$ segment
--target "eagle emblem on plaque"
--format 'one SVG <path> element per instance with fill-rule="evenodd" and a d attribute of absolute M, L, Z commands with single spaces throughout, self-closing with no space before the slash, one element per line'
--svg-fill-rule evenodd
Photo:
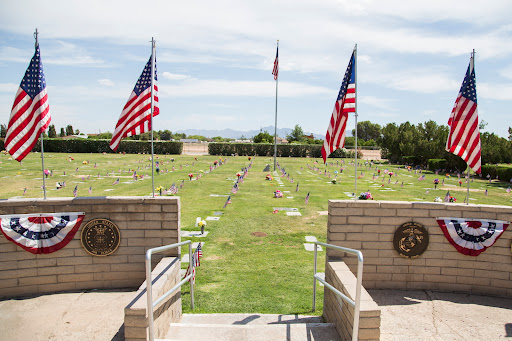
<path fill-rule="evenodd" d="M 396 231 L 393 240 L 393 244 L 396 251 L 402 256 L 408 258 L 415 258 L 420 256 L 427 248 L 429 241 L 429 236 L 427 230 L 421 225 L 417 223 L 412 222 L 408 222 L 401 225 Z"/>

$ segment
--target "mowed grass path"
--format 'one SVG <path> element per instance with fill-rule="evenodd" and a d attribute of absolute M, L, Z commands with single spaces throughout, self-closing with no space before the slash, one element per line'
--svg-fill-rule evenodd
<path fill-rule="evenodd" d="M 225 164 L 209 172 L 210 165 L 220 158 L 215 156 L 165 156 L 159 155 L 161 173 L 155 176 L 155 187 L 162 186 L 168 189 L 174 181 L 178 187 L 184 181 L 178 195 L 181 199 L 181 230 L 200 230 L 194 226 L 197 217 L 204 219 L 218 211 L 223 212 L 219 221 L 207 221 L 208 237 L 194 238 L 194 242 L 205 242 L 201 266 L 197 268 L 195 312 L 293 313 L 310 314 L 312 294 L 313 253 L 305 251 L 303 244 L 307 235 L 315 236 L 319 241 L 326 241 L 327 216 L 320 213 L 327 210 L 328 199 L 347 199 L 354 190 L 354 167 L 351 160 L 330 160 L 326 167 L 318 160 L 303 158 L 278 158 L 279 165 L 285 168 L 293 183 L 285 177 L 279 177 L 285 186 L 280 187 L 276 179 L 267 182 L 263 169 L 267 163 L 273 168 L 273 159 L 266 157 L 227 157 Z M 47 181 L 48 197 L 70 197 L 74 188 L 78 185 L 78 196 L 89 196 L 88 190 L 92 187 L 92 196 L 151 195 L 151 163 L 148 155 L 58 154 L 48 152 L 45 156 L 45 166 L 54 173 Z M 375 200 L 423 201 L 432 202 L 436 196 L 443 198 L 448 190 L 460 203 L 464 200 L 466 183 L 459 186 L 457 175 L 447 177 L 426 172 L 425 181 L 417 181 L 421 174 L 387 165 L 374 165 L 371 169 L 363 164 L 358 167 L 358 192 L 370 190 Z M 0 157 L 0 198 L 23 197 L 23 190 L 27 187 L 26 197 L 42 197 L 42 174 L 39 154 L 32 153 L 20 164 L 2 153 Z M 470 203 L 512 205 L 512 194 L 505 192 L 510 184 L 476 178 L 471 184 Z M 235 196 L 231 192 L 238 171 L 252 162 L 252 167 Z M 284 211 L 273 213 L 273 207 L 298 208 L 302 216 L 287 216 Z M 183 286 L 184 312 L 190 312 L 188 286 Z M 276 189 L 286 191 L 283 198 L 272 198 Z M 338 174 L 338 185 L 329 182 L 342 167 L 344 172 Z M 145 176 L 144 180 L 133 181 L 133 171 Z M 65 181 L 67 186 L 58 190 L 54 189 L 57 181 Z M 319 291 L 317 313 L 321 312 L 323 296 Z M 231 195 L 232 203 L 223 209 L 227 197 L 211 195 Z M 319 264 L 322 269 L 326 251 L 319 253 Z M 438 190 L 434 189 L 433 178 L 439 178 Z M 373 178 L 377 167 L 381 170 L 381 176 Z M 304 201 L 308 191 L 311 195 L 307 206 Z M 394 176 L 384 175 L 386 169 L 393 172 Z M 194 180 L 188 180 L 188 173 L 194 173 Z M 118 177 L 121 183 L 112 185 Z M 195 180 L 202 170 L 203 176 Z"/>

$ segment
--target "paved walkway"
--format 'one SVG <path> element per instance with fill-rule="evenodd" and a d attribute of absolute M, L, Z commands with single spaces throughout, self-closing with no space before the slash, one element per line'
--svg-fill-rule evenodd
<path fill-rule="evenodd" d="M 382 310 L 381 331 L 381 340 L 386 341 L 419 340 L 481 340 L 485 341 L 496 340 L 512 340 L 512 298 L 504 298 L 485 296 L 424 291 L 368 290 Z M 120 341 L 124 339 L 123 322 L 123 310 L 133 296 L 133 292 L 114 291 L 110 292 L 96 291 L 83 293 L 66 293 L 0 301 L 0 340 L 19 341 L 31 340 L 88 341 L 103 341 L 107 340 Z"/>

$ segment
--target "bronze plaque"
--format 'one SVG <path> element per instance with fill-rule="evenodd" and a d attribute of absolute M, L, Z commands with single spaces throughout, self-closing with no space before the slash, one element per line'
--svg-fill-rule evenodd
<path fill-rule="evenodd" d="M 81 241 L 84 248 L 87 252 L 95 256 L 106 256 L 115 252 L 120 244 L 120 232 L 118 227 L 112 221 L 105 219 L 93 219 L 84 226 L 81 233 Z"/>
<path fill-rule="evenodd" d="M 421 225 L 417 223 L 412 222 L 408 222 L 401 225 L 396 231 L 393 240 L 393 244 L 396 251 L 402 256 L 409 258 L 415 258 L 420 256 L 427 248 L 429 241 L 429 236 L 427 230 Z"/>

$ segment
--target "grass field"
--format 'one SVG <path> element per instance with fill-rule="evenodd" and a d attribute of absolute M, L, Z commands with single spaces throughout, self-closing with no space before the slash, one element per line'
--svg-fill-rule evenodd
<path fill-rule="evenodd" d="M 326 241 L 326 232 L 328 199 L 349 199 L 354 191 L 354 171 L 353 160 L 330 160 L 326 167 L 321 160 L 302 158 L 278 158 L 279 166 L 284 167 L 291 178 L 277 176 L 271 181 L 265 179 L 264 167 L 269 163 L 273 171 L 273 159 L 262 157 L 228 157 L 224 164 L 209 172 L 211 166 L 219 156 L 160 156 L 160 173 L 155 175 L 155 187 L 169 188 L 174 182 L 179 187 L 184 184 L 177 195 L 181 198 L 181 230 L 200 230 L 194 226 L 197 217 L 213 217 L 215 212 L 223 212 L 218 221 L 207 220 L 208 237 L 192 239 L 206 243 L 203 249 L 204 255 L 197 270 L 196 291 L 196 312 L 296 313 L 300 314 L 311 313 L 313 253 L 304 250 L 305 236 L 314 236 L 320 241 Z M 148 155 L 58 154 L 48 152 L 45 156 L 45 167 L 52 172 L 46 180 L 47 197 L 73 197 L 73 189 L 77 186 L 78 196 L 151 196 L 151 162 Z M 458 176 L 415 171 L 392 165 L 365 165 L 363 160 L 358 169 L 357 192 L 370 190 L 374 200 L 423 201 L 432 202 L 436 196 L 444 198 L 448 191 L 462 203 L 465 197 L 466 183 L 459 184 Z M 42 198 L 42 174 L 40 154 L 31 153 L 21 164 L 2 153 L 0 157 L 0 198 L 27 197 Z M 470 204 L 512 205 L 512 193 L 507 193 L 508 183 L 476 178 L 470 182 Z M 238 172 L 252 162 L 252 166 L 236 194 L 230 193 Z M 302 216 L 287 216 L 283 210 L 273 214 L 274 207 L 297 208 Z M 273 198 L 273 192 L 278 189 L 284 192 L 284 198 Z M 321 312 L 323 296 L 319 291 L 317 312 Z M 182 290 L 184 302 L 188 302 L 188 285 Z M 319 265 L 323 267 L 325 252 L 320 252 Z M 56 182 L 65 182 L 67 186 L 56 190 Z M 231 204 L 223 208 L 227 195 L 231 195 Z M 145 179 L 133 181 L 133 171 Z M 435 190 L 433 181 L 436 177 L 440 182 Z M 333 185 L 331 180 L 336 176 L 336 170 L 338 183 Z M 183 304 L 184 312 L 189 312 L 190 306 Z M 310 193 L 309 202 L 305 204 L 306 193 Z M 417 180 L 421 175 L 425 175 L 425 181 Z M 194 174 L 193 180 L 189 180 L 188 173 Z M 394 175 L 384 174 L 387 169 Z M 119 184 L 113 184 L 119 177 Z"/>

